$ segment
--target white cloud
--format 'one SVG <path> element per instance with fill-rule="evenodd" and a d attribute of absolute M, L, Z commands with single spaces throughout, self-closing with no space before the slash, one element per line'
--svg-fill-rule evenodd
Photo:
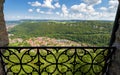
<path fill-rule="evenodd" d="M 37 14 L 38 13 L 44 14 L 45 12 L 40 10 L 38 7 L 36 10 Z"/>
<path fill-rule="evenodd" d="M 89 6 L 85 8 L 87 9 L 86 10 L 90 13 L 91 13 L 95 12 L 95 8 L 94 10 L 93 6 Z"/>
<path fill-rule="evenodd" d="M 100 20 L 107 17 L 104 15 L 108 15 L 106 14 L 105 14 L 101 11 L 97 11 L 98 9 L 96 10 L 93 5 L 88 5 L 84 3 L 80 3 L 79 5 L 75 5 L 71 6 L 71 13 L 72 11 L 71 17 L 75 17 L 74 18 L 76 17 L 78 19 L 93 20 Z M 102 8 L 98 8 L 101 10 L 106 10 L 108 9 L 104 7 L 100 7 Z M 104 11 L 104 12 L 105 12 L 106 11 Z M 101 19 L 101 17 L 102 17 L 102 18 Z"/>
<path fill-rule="evenodd" d="M 58 2 L 53 5 L 57 8 L 60 8 L 61 7 L 59 3 Z"/>
<path fill-rule="evenodd" d="M 35 11 L 42 14 L 49 15 L 50 15 L 49 18 L 52 14 L 52 18 L 54 16 L 56 18 L 55 16 L 59 17 L 57 18 L 72 19 L 78 19 L 93 20 L 104 20 L 106 19 L 113 20 L 115 16 L 116 9 L 118 5 L 118 1 L 116 0 L 110 0 L 108 1 L 108 5 L 99 7 L 100 8 L 94 6 L 103 2 L 101 1 L 105 1 L 103 0 L 82 0 L 83 2 L 84 3 L 76 4 L 69 7 L 71 8 L 69 8 L 64 4 L 60 5 L 59 0 L 43 0 L 43 2 L 41 2 L 41 3 L 37 1 L 33 2 L 28 2 L 29 5 L 30 3 L 30 5 L 35 7 L 36 5 L 36 7 L 40 6 L 40 8 L 37 8 Z M 40 11 L 44 8 L 49 8 L 48 10 Z M 33 12 L 33 9 L 28 9 L 29 12 Z M 56 8 L 60 8 L 61 10 L 61 11 L 58 9 Z M 46 17 L 48 17 L 47 15 Z"/>
<path fill-rule="evenodd" d="M 49 14 L 50 15 L 54 13 L 49 11 L 44 14 Z"/>
<path fill-rule="evenodd" d="M 118 5 L 118 0 L 109 0 L 109 5 L 115 6 Z"/>
<path fill-rule="evenodd" d="M 42 7 L 46 7 L 49 8 L 54 9 L 56 8 L 52 5 L 52 1 L 54 0 L 44 0 L 43 3 L 45 4 L 42 4 Z"/>
<path fill-rule="evenodd" d="M 105 12 L 100 12 L 98 16 L 96 16 L 100 19 L 98 20 L 114 20 L 115 18 L 115 13 Z"/>
<path fill-rule="evenodd" d="M 36 10 L 39 14 L 40 10 L 38 7 Z"/>
<path fill-rule="evenodd" d="M 85 13 L 91 13 L 95 12 L 95 8 L 94 10 L 93 6 L 88 6 L 87 4 L 83 3 L 79 4 L 81 5 L 75 5 L 71 6 L 71 10 L 74 11 Z"/>
<path fill-rule="evenodd" d="M 90 5 L 94 5 L 102 3 L 102 0 L 83 0 L 86 4 Z"/>
<path fill-rule="evenodd" d="M 84 3 L 79 4 L 81 5 L 75 5 L 71 6 L 71 9 L 74 11 L 82 12 L 86 12 L 86 4 Z"/>
<path fill-rule="evenodd" d="M 45 14 L 49 14 L 49 15 L 53 14 L 52 9 L 49 9 L 49 10 L 45 12 Z"/>
<path fill-rule="evenodd" d="M 118 1 L 116 0 L 110 0 L 109 3 L 109 11 L 111 12 L 115 12 L 117 7 L 118 7 Z"/>
<path fill-rule="evenodd" d="M 45 14 L 49 14 L 50 15 L 54 13 L 49 9 L 48 11 L 41 11 L 38 7 L 36 10 L 37 13 Z"/>
<path fill-rule="evenodd" d="M 33 9 L 28 9 L 28 12 L 33 12 Z"/>
<path fill-rule="evenodd" d="M 100 10 L 105 11 L 107 11 L 107 8 L 105 7 L 101 7 Z"/>
<path fill-rule="evenodd" d="M 100 10 L 103 10 L 98 13 L 100 13 L 99 16 L 102 20 L 103 19 L 114 20 L 115 19 L 115 15 L 117 10 L 118 5 L 118 1 L 116 0 L 109 0 L 108 5 L 108 7 L 100 7 Z"/>
<path fill-rule="evenodd" d="M 60 13 L 58 12 L 55 13 L 58 15 L 60 15 Z"/>
<path fill-rule="evenodd" d="M 100 19 L 102 19 L 107 20 L 105 19 L 110 20 L 114 20 L 115 19 L 115 15 L 117 10 L 118 5 L 118 1 L 116 0 L 109 0 L 108 5 L 108 7 L 100 7 L 99 9 L 103 11 L 99 11 L 99 15 L 96 16 Z"/>
<path fill-rule="evenodd" d="M 18 16 L 16 16 L 17 19 L 18 17 L 18 19 L 22 17 Z"/>
<path fill-rule="evenodd" d="M 78 19 L 83 19 L 85 16 L 81 13 L 75 13 L 77 14 L 73 13 L 71 14 L 69 14 L 70 19 L 71 18 Z"/>
<path fill-rule="evenodd" d="M 62 11 L 64 15 L 64 16 L 68 16 L 68 12 L 69 13 L 67 8 L 65 4 L 63 4 L 62 7 Z"/>
<path fill-rule="evenodd" d="M 46 13 L 44 11 L 40 11 L 41 15 L 42 14 Z"/>
<path fill-rule="evenodd" d="M 30 4 L 32 6 L 37 6 L 35 7 L 41 6 L 41 3 L 37 1 L 33 2 L 28 2 L 28 4 Z"/>

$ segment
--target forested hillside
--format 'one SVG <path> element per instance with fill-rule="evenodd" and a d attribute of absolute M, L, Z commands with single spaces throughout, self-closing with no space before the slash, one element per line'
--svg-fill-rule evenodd
<path fill-rule="evenodd" d="M 78 42 L 86 43 L 90 44 L 94 46 L 108 46 L 109 41 L 110 39 L 110 35 L 112 30 L 113 22 L 105 21 L 83 21 L 71 22 L 73 21 L 65 22 L 67 21 L 63 22 L 54 21 L 42 22 L 38 22 L 28 21 L 30 22 L 25 22 L 20 24 L 16 26 L 7 32 L 10 34 L 14 34 L 15 35 L 10 37 L 13 38 L 19 38 L 28 39 L 32 37 L 47 37 L 59 39 L 65 39 L 74 41 L 80 43 Z"/>

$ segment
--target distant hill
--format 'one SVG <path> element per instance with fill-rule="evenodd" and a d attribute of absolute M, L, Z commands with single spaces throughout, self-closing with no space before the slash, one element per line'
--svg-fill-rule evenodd
<path fill-rule="evenodd" d="M 22 23 L 21 23 L 18 25 L 14 27 L 10 30 L 8 32 L 9 34 L 13 34 L 15 35 L 10 37 L 12 38 L 16 38 L 20 37 L 18 38 L 28 39 L 32 37 L 47 37 L 59 39 L 66 39 L 71 40 L 77 42 L 81 42 L 90 44 L 98 46 L 108 46 L 108 45 L 110 38 L 111 30 L 112 32 L 113 22 L 111 21 L 77 21 L 79 22 L 71 21 L 61 21 L 63 22 L 59 21 L 39 21 L 41 22 L 37 21 L 38 22 L 34 21 L 26 21 Z"/>
<path fill-rule="evenodd" d="M 6 25 L 8 26 L 13 25 L 17 25 L 23 22 L 18 20 L 17 20 L 15 21 L 6 21 Z"/>

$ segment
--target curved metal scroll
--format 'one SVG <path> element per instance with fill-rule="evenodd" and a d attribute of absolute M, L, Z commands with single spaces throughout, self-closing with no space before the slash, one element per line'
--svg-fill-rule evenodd
<path fill-rule="evenodd" d="M 1 54 L 1 59 L 2 59 L 4 63 L 3 64 L 4 67 L 3 67 L 5 71 L 5 75 L 102 75 L 107 72 L 107 70 L 110 60 L 110 58 L 112 54 L 114 48 L 112 47 L 7 47 L 5 48 L 1 47 L 0 56 Z M 4 53 L 2 53 L 3 48 L 4 49 L 7 51 Z M 108 53 L 109 50 L 109 55 Z"/>

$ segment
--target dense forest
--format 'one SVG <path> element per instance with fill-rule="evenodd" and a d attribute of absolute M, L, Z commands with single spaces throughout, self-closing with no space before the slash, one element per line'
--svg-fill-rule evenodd
<path fill-rule="evenodd" d="M 83 43 L 91 44 L 93 46 L 108 46 L 109 42 L 112 29 L 113 25 L 113 22 L 109 21 L 67 21 L 69 22 L 65 21 L 61 21 L 63 22 L 57 21 L 52 21 L 40 22 L 36 21 L 38 22 L 32 21 L 27 21 L 22 23 L 21 23 L 8 31 L 9 34 L 14 34 L 14 36 L 9 37 L 12 38 L 19 38 L 28 39 L 32 37 L 47 37 L 59 39 L 65 39 L 73 41 L 80 43 L 82 42 Z"/>

